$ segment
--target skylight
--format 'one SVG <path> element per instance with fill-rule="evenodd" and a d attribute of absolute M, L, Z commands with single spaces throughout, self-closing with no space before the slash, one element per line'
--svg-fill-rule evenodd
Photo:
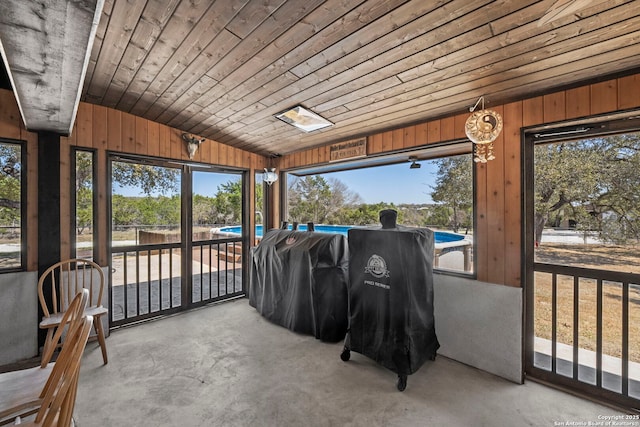
<path fill-rule="evenodd" d="M 332 125 L 334 124 L 315 113 L 306 109 L 299 105 L 278 114 L 275 117 L 281 120 L 306 132 L 309 132 L 321 129 Z"/>

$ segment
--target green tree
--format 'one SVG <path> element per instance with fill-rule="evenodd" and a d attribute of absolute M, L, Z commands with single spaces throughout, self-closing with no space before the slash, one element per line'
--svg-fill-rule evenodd
<path fill-rule="evenodd" d="M 215 217 L 215 223 L 220 224 L 239 224 L 242 220 L 242 184 L 241 180 L 232 180 L 220 185 L 219 185 L 214 199 Z"/>
<path fill-rule="evenodd" d="M 398 223 L 402 223 L 404 218 L 403 217 L 404 212 L 400 210 L 392 203 L 390 204 L 381 202 L 376 204 L 361 204 L 353 206 L 344 206 L 337 214 L 335 223 L 338 224 L 361 225 L 379 225 L 379 211 L 386 209 L 393 209 L 398 211 Z"/>
<path fill-rule="evenodd" d="M 637 242 L 640 238 L 640 173 L 640 133 L 630 133 L 626 134 L 609 136 L 599 141 L 599 145 L 605 157 L 605 163 L 602 167 L 597 190 L 598 195 L 596 200 L 590 200 L 599 221 L 599 236 L 602 240 L 615 243 L 627 243 L 630 239 Z"/>
<path fill-rule="evenodd" d="M 93 154 L 85 151 L 77 151 L 75 159 L 76 161 L 75 179 L 76 187 L 76 229 L 78 234 L 82 234 L 86 228 L 92 228 L 93 222 Z"/>
<path fill-rule="evenodd" d="M 289 189 L 289 220 L 303 223 L 305 222 L 324 223 L 328 213 L 328 206 L 331 199 L 331 189 L 328 183 L 324 177 L 316 175 L 317 176 L 307 176 L 298 179 L 293 182 Z"/>
<path fill-rule="evenodd" d="M 461 226 L 471 227 L 473 200 L 472 163 L 470 155 L 461 155 L 437 160 L 436 164 L 438 168 L 436 181 L 431 194 L 432 200 L 445 206 L 449 209 L 448 224 L 456 234 Z"/>
<path fill-rule="evenodd" d="M 205 196 L 198 194 L 193 195 L 192 208 L 193 225 L 205 225 L 214 224 L 216 216 L 215 202 L 215 198 Z"/>
<path fill-rule="evenodd" d="M 597 184 L 599 179 L 602 157 L 596 144 L 586 141 L 551 144 L 540 144 L 535 147 L 535 219 L 534 223 L 536 241 L 540 242 L 544 226 L 554 213 L 564 213 L 565 209 L 577 203 L 583 204 L 593 200 L 596 195 Z M 555 218 L 557 222 L 565 219 L 562 215 Z"/>
<path fill-rule="evenodd" d="M 114 225 L 142 225 L 142 216 L 141 216 L 135 199 L 137 198 L 114 194 L 112 198 L 112 221 Z"/>
<path fill-rule="evenodd" d="M 567 220 L 575 221 L 577 229 L 582 230 L 585 236 L 596 233 L 601 240 L 606 242 L 623 243 L 640 238 L 640 177 L 638 173 L 640 166 L 640 133 L 629 133 L 588 139 L 571 142 L 540 144 L 535 146 L 535 216 L 536 240 L 540 241 L 544 225 L 556 226 Z"/>
<path fill-rule="evenodd" d="M 180 172 L 178 169 L 149 165 L 124 162 L 112 162 L 112 177 L 114 182 L 122 186 L 139 187 L 143 193 L 148 195 L 156 193 L 166 194 L 167 193 L 174 193 L 179 190 L 179 180 Z"/>
<path fill-rule="evenodd" d="M 340 181 L 332 178 L 328 180 L 321 176 L 315 175 L 296 179 L 291 181 L 288 192 L 289 214 L 290 220 L 303 223 L 308 222 L 313 222 L 317 224 L 328 223 L 341 223 L 340 213 L 343 208 L 356 205 L 361 200 L 359 195 L 350 191 L 346 185 Z"/>
<path fill-rule="evenodd" d="M 3 143 L 0 146 L 0 221 L 2 225 L 9 226 L 14 226 L 20 223 L 21 189 L 21 176 L 22 170 L 20 150 L 20 145 Z"/>

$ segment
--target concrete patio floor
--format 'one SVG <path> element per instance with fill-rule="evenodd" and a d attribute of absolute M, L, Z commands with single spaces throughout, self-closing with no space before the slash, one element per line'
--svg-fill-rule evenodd
<path fill-rule="evenodd" d="M 519 385 L 441 356 L 433 362 L 428 361 L 415 373 L 409 376 L 406 390 L 400 393 L 396 388 L 396 375 L 354 351 L 349 362 L 340 361 L 342 343 L 324 343 L 310 336 L 299 335 L 265 320 L 243 299 L 205 307 L 168 318 L 114 331 L 107 340 L 109 364 L 103 366 L 98 343 L 90 342 L 83 358 L 75 412 L 76 425 L 80 427 L 101 426 L 478 426 L 556 426 L 571 423 L 595 423 L 623 413 L 532 381 Z"/>

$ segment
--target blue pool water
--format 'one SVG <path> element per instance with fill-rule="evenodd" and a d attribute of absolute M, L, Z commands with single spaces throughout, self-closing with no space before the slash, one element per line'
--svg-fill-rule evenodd
<path fill-rule="evenodd" d="M 347 237 L 349 228 L 354 228 L 354 226 L 336 225 L 315 225 L 314 227 L 316 232 L 341 234 Z M 434 233 L 435 243 L 444 243 L 457 241 L 465 239 L 463 235 L 453 233 L 436 231 Z M 221 228 L 218 231 L 225 233 L 231 233 L 240 235 L 242 231 L 242 226 L 230 226 Z M 256 237 L 263 237 L 263 228 L 261 224 L 256 227 Z M 297 230 L 304 231 L 308 230 L 306 224 L 300 224 Z M 289 229 L 292 229 L 291 225 L 289 225 Z"/>

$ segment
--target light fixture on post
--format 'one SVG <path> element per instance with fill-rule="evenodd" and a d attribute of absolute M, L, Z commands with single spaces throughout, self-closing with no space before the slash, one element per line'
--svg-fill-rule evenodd
<path fill-rule="evenodd" d="M 410 165 L 410 169 L 416 169 L 421 168 L 421 164 L 417 163 L 418 159 L 417 157 L 413 156 L 412 156 L 407 159 L 413 163 Z"/>
<path fill-rule="evenodd" d="M 199 147 L 199 145 L 205 141 L 205 138 L 198 139 L 192 135 L 187 133 L 183 133 L 182 138 L 187 144 L 187 148 L 189 156 L 189 159 L 193 159 Z"/>
<path fill-rule="evenodd" d="M 467 136 L 475 146 L 474 162 L 486 163 L 489 160 L 496 159 L 493 150 L 493 143 L 500 133 L 503 126 L 502 116 L 493 110 L 485 109 L 484 104 L 484 98 L 482 95 L 473 107 L 468 110 L 473 113 L 466 121 L 465 126 L 465 132 Z M 482 109 L 478 111 L 474 110 L 482 103 Z"/>

